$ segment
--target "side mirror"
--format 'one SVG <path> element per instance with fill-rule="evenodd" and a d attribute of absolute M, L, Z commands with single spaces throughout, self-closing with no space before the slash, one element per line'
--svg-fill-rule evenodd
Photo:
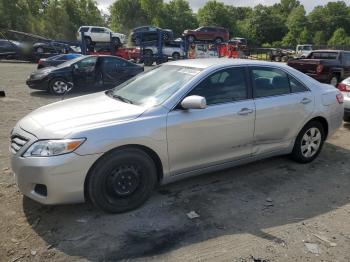
<path fill-rule="evenodd" d="M 200 96 L 192 95 L 193 96 L 189 96 L 183 99 L 181 103 L 181 107 L 184 109 L 204 109 L 207 107 L 206 100 L 204 97 Z"/>

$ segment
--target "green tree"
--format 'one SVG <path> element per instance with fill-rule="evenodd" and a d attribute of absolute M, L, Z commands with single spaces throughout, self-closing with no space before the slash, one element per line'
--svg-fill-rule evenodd
<path fill-rule="evenodd" d="M 163 16 L 164 17 L 162 27 L 169 28 L 173 30 L 175 37 L 179 37 L 185 29 L 192 29 L 198 27 L 198 22 L 195 15 L 189 5 L 188 1 L 184 0 L 173 0 L 164 5 Z"/>
<path fill-rule="evenodd" d="M 206 4 L 198 10 L 198 15 L 197 15 L 199 23 L 202 26 L 209 25 L 227 27 L 225 28 L 230 28 L 232 22 L 230 14 L 228 10 L 224 4 L 215 0 L 211 0 L 211 1 L 206 2 Z"/>
<path fill-rule="evenodd" d="M 283 39 L 283 44 L 286 45 L 293 45 L 302 44 L 301 34 L 306 27 L 308 26 L 308 22 L 305 11 L 304 6 L 301 5 L 293 9 L 289 16 L 288 15 L 287 24 L 288 30 L 289 30 L 287 34 Z"/>
<path fill-rule="evenodd" d="M 335 46 L 339 46 L 346 45 L 350 44 L 349 38 L 346 32 L 343 28 L 338 28 L 334 33 L 330 40 L 328 41 L 328 45 Z"/>
<path fill-rule="evenodd" d="M 117 0 L 109 8 L 111 16 L 110 18 L 110 22 L 112 29 L 119 32 L 128 33 L 132 28 L 150 23 L 147 16 L 146 12 L 142 9 L 140 0 Z"/>
<path fill-rule="evenodd" d="M 313 38 L 313 43 L 316 45 L 325 45 L 327 43 L 325 35 L 326 34 L 322 31 L 316 31 Z"/>
<path fill-rule="evenodd" d="M 271 7 L 261 5 L 257 5 L 254 9 L 248 23 L 248 34 L 253 42 L 259 45 L 263 43 L 271 43 L 280 40 L 285 34 L 287 29 L 282 20 L 280 16 L 274 14 Z"/>

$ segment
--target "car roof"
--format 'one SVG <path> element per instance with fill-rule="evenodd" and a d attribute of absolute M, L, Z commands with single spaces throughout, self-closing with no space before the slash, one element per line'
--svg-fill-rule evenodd
<path fill-rule="evenodd" d="M 221 58 L 203 58 L 201 59 L 193 59 L 179 60 L 171 62 L 165 63 L 168 65 L 173 65 L 187 67 L 191 67 L 204 69 L 217 66 L 218 67 L 222 66 L 239 65 L 261 66 L 275 66 L 283 68 L 287 67 L 286 65 L 274 62 L 261 61 L 244 59 Z"/>
<path fill-rule="evenodd" d="M 337 50 L 327 49 L 329 50 L 325 49 L 320 49 L 322 50 L 314 50 L 311 52 L 337 52 L 337 53 L 341 52 L 345 52 L 347 51 L 341 50 Z"/>

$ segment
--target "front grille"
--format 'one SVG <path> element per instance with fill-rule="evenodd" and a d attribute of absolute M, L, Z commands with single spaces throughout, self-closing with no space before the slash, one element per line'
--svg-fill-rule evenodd
<path fill-rule="evenodd" d="M 22 136 L 16 134 L 11 136 L 11 144 L 10 148 L 12 153 L 15 154 L 27 143 L 29 139 L 26 138 Z"/>

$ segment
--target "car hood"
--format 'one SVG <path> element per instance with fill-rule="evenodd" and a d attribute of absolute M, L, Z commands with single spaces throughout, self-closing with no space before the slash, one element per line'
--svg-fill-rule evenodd
<path fill-rule="evenodd" d="M 78 133 L 87 130 L 96 128 L 110 124 L 117 123 L 123 121 L 134 119 L 141 115 L 146 109 L 140 106 L 125 103 L 107 96 L 104 91 L 99 93 L 92 94 L 66 100 L 47 105 L 36 110 L 24 117 L 18 124 L 24 130 L 34 135 L 39 139 L 44 139 L 63 138 L 68 136 L 73 133 Z"/>

